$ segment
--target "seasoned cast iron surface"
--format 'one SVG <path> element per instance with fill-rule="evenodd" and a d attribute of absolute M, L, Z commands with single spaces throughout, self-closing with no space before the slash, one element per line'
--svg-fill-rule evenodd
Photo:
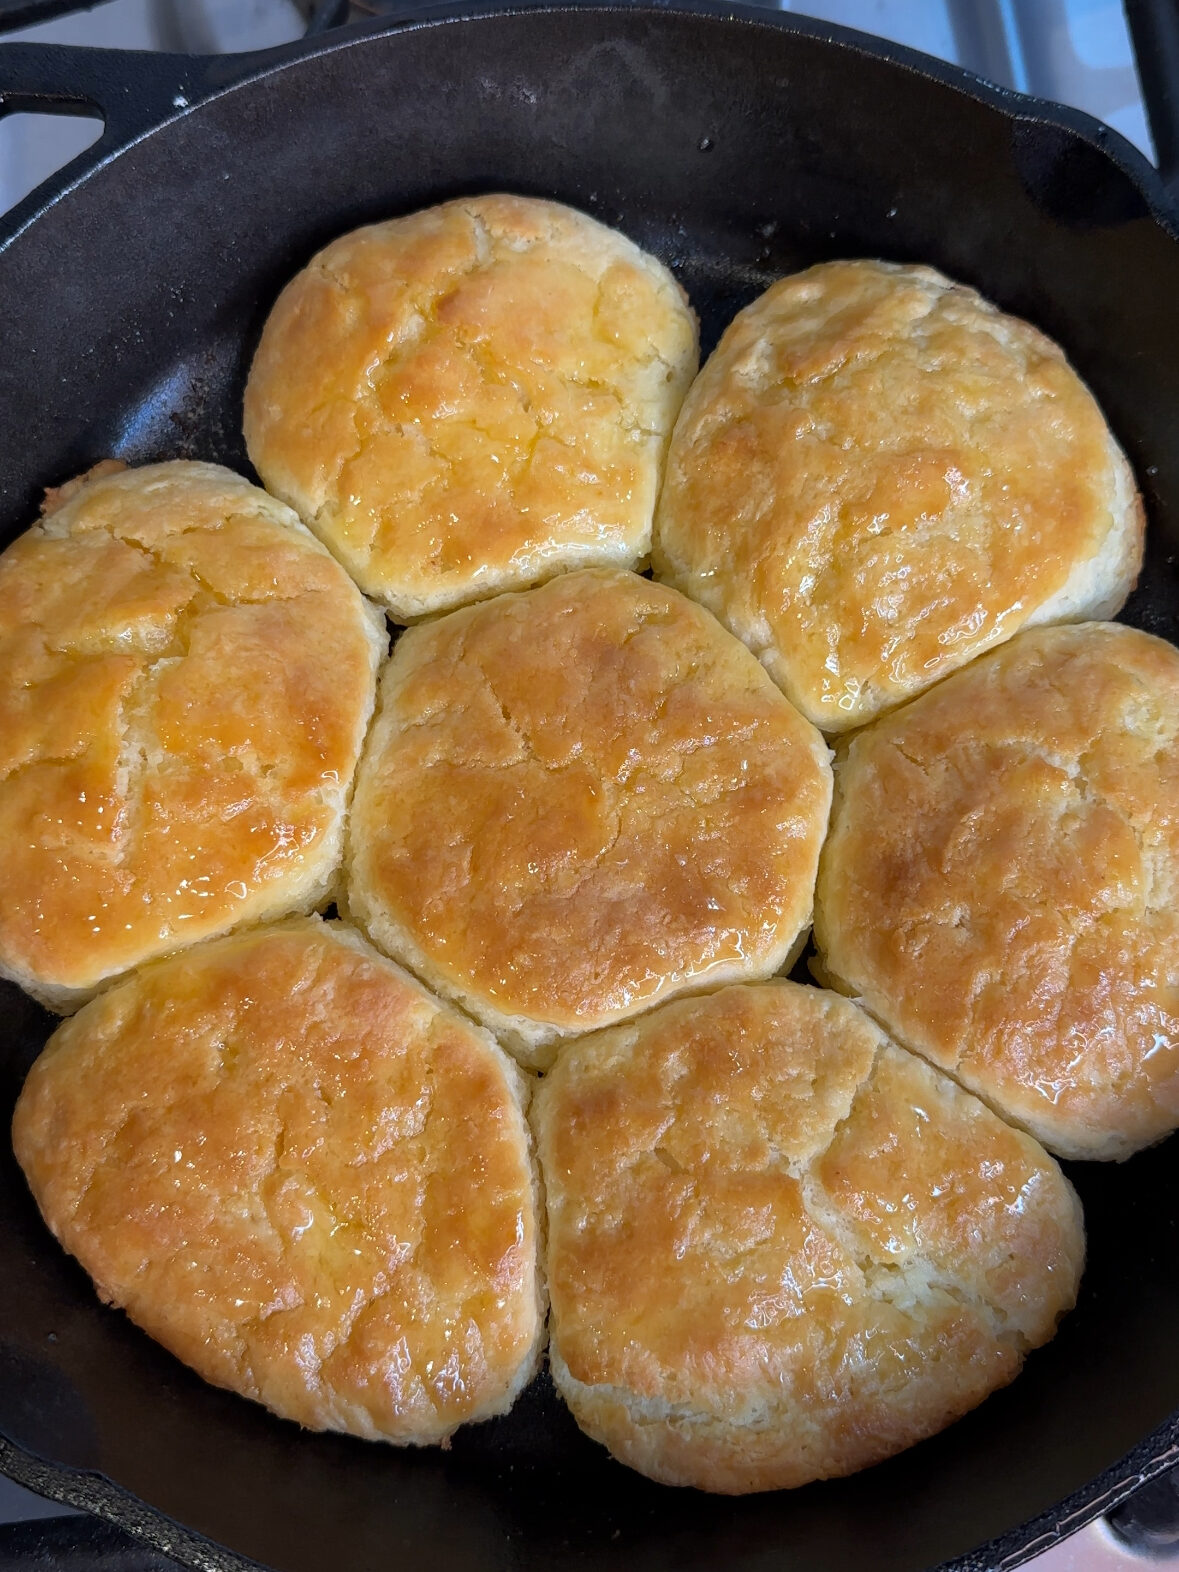
<path fill-rule="evenodd" d="M 41 490 L 101 458 L 208 457 L 248 471 L 239 431 L 240 394 L 251 349 L 277 289 L 325 241 L 353 225 L 470 191 L 504 188 L 566 200 L 621 228 L 675 268 L 701 314 L 706 352 L 732 314 L 780 274 L 828 256 L 869 255 L 933 262 L 1059 337 L 1094 388 L 1142 480 L 1151 520 L 1150 563 L 1127 619 L 1174 639 L 1179 631 L 1173 551 L 1179 550 L 1179 249 L 1126 172 L 1067 127 L 1016 116 L 883 58 L 762 19 L 641 10 L 482 16 L 347 41 L 212 100 L 135 145 L 53 205 L 1 253 L 0 541 L 31 522 Z M 84 1273 L 52 1243 L 4 1140 L 0 1145 L 0 1432 L 35 1460 L 0 1447 L 0 1463 L 28 1480 L 100 1506 L 197 1563 L 197 1541 L 119 1498 L 104 1481 L 70 1481 L 41 1463 L 98 1471 L 192 1529 L 287 1572 L 399 1565 L 461 1569 L 706 1568 L 911 1572 L 954 1559 L 963 1568 L 1011 1562 L 1052 1525 L 1058 1502 L 1083 1514 L 1134 1470 L 1102 1474 L 1179 1409 L 1179 1146 L 1173 1141 L 1122 1166 L 1072 1167 L 1087 1213 L 1091 1255 L 1079 1307 L 1016 1383 L 944 1435 L 856 1478 L 738 1502 L 658 1487 L 623 1469 L 580 1435 L 542 1377 L 507 1418 L 458 1433 L 451 1450 L 414 1452 L 306 1433 L 200 1381 L 96 1299 Z M 0 990 L 0 1109 L 5 1117 L 52 1021 L 14 989 Z M 1165 1433 L 1136 1457 L 1149 1470 L 1168 1444 Z M 210 1550 L 205 1565 L 239 1564 Z"/>

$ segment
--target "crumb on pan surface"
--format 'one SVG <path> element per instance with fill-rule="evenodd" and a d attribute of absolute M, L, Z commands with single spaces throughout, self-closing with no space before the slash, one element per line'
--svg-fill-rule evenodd
<path fill-rule="evenodd" d="M 561 204 L 514 196 L 491 195 L 462 199 L 340 236 L 285 288 L 266 324 L 245 392 L 245 432 L 250 455 L 269 489 L 296 508 L 365 589 L 404 621 L 535 582 L 563 569 L 605 562 L 631 567 L 647 556 L 660 472 L 673 421 L 698 362 L 697 327 L 685 294 L 665 267 L 617 232 Z"/>
<path fill-rule="evenodd" d="M 929 268 L 857 261 L 825 263 L 777 282 L 732 322 L 688 394 L 674 433 L 655 525 L 653 560 L 657 575 L 704 603 L 756 652 L 799 710 L 829 734 L 855 728 L 907 699 L 1026 624 L 1110 617 L 1120 609 L 1141 568 L 1144 516 L 1131 471 L 1092 397 L 1052 340 Z"/>
<path fill-rule="evenodd" d="M 544 1312 L 524 1078 L 488 1035 L 436 1000 L 349 929 L 312 918 L 229 936 L 148 966 L 114 986 L 60 1027 L 32 1069 L 15 1111 L 14 1147 L 47 1223 L 92 1276 L 100 1294 L 203 1376 L 305 1426 L 406 1443 L 439 1442 L 463 1422 L 504 1412 L 535 1371 L 542 1342 Z"/>
<path fill-rule="evenodd" d="M 383 678 L 378 711 L 359 771 L 351 820 L 346 899 L 350 913 L 379 945 L 490 1026 L 527 1063 L 551 1059 L 558 1038 L 637 1013 L 675 990 L 770 974 L 783 964 L 810 919 L 814 876 L 830 803 L 829 753 L 818 733 L 788 704 L 752 656 L 705 612 L 675 592 L 626 572 L 600 569 L 569 574 L 524 594 L 507 595 L 411 630 L 400 639 Z"/>
<path fill-rule="evenodd" d="M 903 1042 L 943 1067 L 1062 1156 L 1121 1159 L 1179 1126 L 1179 654 L 1162 640 L 1120 625 L 1093 624 L 1026 632 L 853 739 L 836 767 L 836 800 L 816 897 L 815 935 L 826 977 L 861 1000 Z"/>
<path fill-rule="evenodd" d="M 555 1381 L 581 1426 L 623 1462 L 662 1482 L 731 1493 L 791 1487 L 865 1467 L 933 1434 L 1015 1376 L 1028 1350 L 1046 1341 L 1074 1302 L 1085 1250 L 1079 1202 L 1057 1165 L 1036 1143 L 916 1057 L 893 1045 L 864 1013 L 837 995 L 778 981 L 673 1002 L 640 1019 L 566 1045 L 532 1102 L 549 1217 L 550 1359 Z"/>
<path fill-rule="evenodd" d="M 73 1008 L 105 980 L 143 960 L 237 925 L 310 908 L 329 894 L 340 856 L 345 805 L 374 697 L 376 668 L 386 643 L 383 621 L 288 508 L 218 465 L 176 462 L 97 475 L 50 498 L 52 510 L 0 556 L 0 971 L 55 1008 Z"/>

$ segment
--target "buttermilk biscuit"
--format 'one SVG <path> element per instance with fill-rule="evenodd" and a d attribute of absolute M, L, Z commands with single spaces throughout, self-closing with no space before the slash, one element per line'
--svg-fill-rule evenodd
<path fill-rule="evenodd" d="M 827 980 L 855 996 L 902 1042 L 926 1056 L 1063 1157 L 1122 1158 L 1179 1126 L 1179 651 L 1126 626 L 1089 625 L 1027 632 L 854 739 L 837 768 L 837 800 L 819 879 L 814 929 Z"/>
<path fill-rule="evenodd" d="M 250 456 L 269 489 L 295 507 L 364 588 L 403 622 L 538 581 L 563 569 L 594 564 L 634 565 L 649 553 L 653 509 L 669 433 L 698 361 L 696 323 L 685 296 L 667 269 L 620 234 L 571 209 L 548 202 L 497 194 L 464 199 L 350 233 L 326 248 L 285 288 L 267 322 L 245 392 L 245 433 Z"/>
<path fill-rule="evenodd" d="M 538 1270 L 535 1189 L 521 1075 L 488 1035 L 445 1007 L 348 929 L 312 918 L 221 939 L 158 962 L 117 983 L 58 1029 L 28 1077 L 13 1118 L 14 1149 L 48 1226 L 93 1278 L 99 1293 L 208 1381 L 247 1396 L 303 1426 L 404 1443 L 440 1442 L 463 1422 L 505 1412 L 537 1366 L 545 1314 Z"/>
<path fill-rule="evenodd" d="M 825 264 L 778 282 L 735 319 L 690 392 L 675 430 L 657 520 L 653 558 L 658 575 L 704 603 L 753 649 L 800 711 L 830 734 L 859 726 L 903 701 L 1025 625 L 1112 616 L 1123 604 L 1141 566 L 1144 519 L 1132 474 L 1093 400 L 1054 342 L 929 268 L 863 261 Z"/>
<path fill-rule="evenodd" d="M 347 892 L 348 909 L 378 944 L 492 1028 L 525 1063 L 544 1064 L 559 1037 L 611 1024 L 683 989 L 769 975 L 786 963 L 810 920 L 815 871 L 830 804 L 829 753 L 818 733 L 783 698 L 753 657 L 700 608 L 671 591 L 626 572 L 600 569 L 569 574 L 525 594 L 507 595 L 409 631 L 399 642 L 382 682 L 379 711 L 360 767 L 351 824 Z"/>
<path fill-rule="evenodd" d="M 941 1429 L 1016 1375 L 1028 1350 L 1048 1340 L 1075 1299 L 1084 1253 L 1081 1207 L 1059 1169 L 1035 1141 L 1005 1124 L 976 1099 L 894 1044 L 855 1006 L 833 994 L 778 981 L 671 1003 L 640 1020 L 567 1045 L 533 1101 L 533 1115 L 549 1212 L 550 1368 L 581 1427 L 622 1461 L 661 1482 L 732 1493 L 793 1487 L 870 1465 Z"/>
<path fill-rule="evenodd" d="M 310 908 L 327 897 L 339 861 L 347 796 L 374 698 L 375 671 L 385 643 L 382 620 L 290 510 L 218 465 L 175 462 L 99 476 L 56 494 L 57 507 L 0 555 L 0 972 L 55 1009 L 71 1009 L 112 976 L 153 956 L 237 925 Z"/>

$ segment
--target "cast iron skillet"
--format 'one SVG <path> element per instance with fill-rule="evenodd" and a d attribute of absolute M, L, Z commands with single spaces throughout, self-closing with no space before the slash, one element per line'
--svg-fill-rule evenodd
<path fill-rule="evenodd" d="M 322 244 L 350 226 L 462 193 L 503 188 L 563 199 L 619 226 L 674 266 L 701 314 L 706 351 L 732 313 L 779 275 L 825 257 L 864 255 L 931 261 L 1057 336 L 1096 392 L 1142 481 L 1151 521 L 1149 565 L 1126 619 L 1179 638 L 1179 229 L 1163 180 L 1124 142 L 1086 117 L 1007 94 L 914 54 L 786 15 L 689 1 L 675 6 L 563 5 L 525 11 L 436 11 L 260 56 L 209 60 L 14 46 L 0 49 L 0 107 L 101 111 L 107 132 L 89 153 L 5 220 L 0 231 L 0 542 L 29 524 L 41 490 L 111 453 L 133 461 L 199 455 L 249 471 L 238 427 L 243 376 L 262 321 L 281 284 Z M 239 1568 L 245 1555 L 286 1572 L 352 1572 L 387 1564 L 484 1572 L 608 1567 L 912 1571 L 933 1566 L 1011 1568 L 1179 1457 L 1179 1141 L 1118 1165 L 1071 1166 L 1086 1209 L 1091 1250 L 1079 1307 L 1016 1383 L 942 1436 L 854 1479 L 736 1501 L 658 1487 L 619 1467 L 578 1432 L 542 1377 L 507 1418 L 459 1433 L 451 1451 L 413 1452 L 305 1433 L 199 1381 L 97 1298 L 39 1221 L 6 1143 L 0 1140 L 0 1465 L 18 1481 L 112 1519 L 194 1567 Z M 52 1022 L 13 988 L 0 992 L 0 1116 L 3 1120 Z"/>

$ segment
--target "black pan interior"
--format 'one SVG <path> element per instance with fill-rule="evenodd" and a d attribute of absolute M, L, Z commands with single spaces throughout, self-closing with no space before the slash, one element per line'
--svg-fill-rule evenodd
<path fill-rule="evenodd" d="M 1069 125 L 988 92 L 970 96 L 930 74 L 778 19 L 696 10 L 595 7 L 466 17 L 354 38 L 283 64 L 197 107 L 106 163 L 0 250 L 0 542 L 31 522 L 40 490 L 111 454 L 134 462 L 182 455 L 216 459 L 248 472 L 238 421 L 243 376 L 264 315 L 282 283 L 323 243 L 349 226 L 463 193 L 500 188 L 560 198 L 618 226 L 673 265 L 701 315 L 706 350 L 734 312 L 780 274 L 825 257 L 861 254 L 932 262 L 1057 336 L 1095 390 L 1140 476 L 1151 522 L 1149 566 L 1125 618 L 1175 640 L 1179 632 L 1174 553 L 1179 550 L 1179 246 L 1127 168 Z M 1121 1166 L 1072 1166 L 1087 1213 L 1091 1253 L 1079 1308 L 1016 1383 L 941 1437 L 855 1479 L 739 1502 L 657 1487 L 620 1468 L 578 1433 L 542 1378 L 509 1417 L 459 1434 L 451 1451 L 406 1452 L 309 1434 L 202 1383 L 96 1300 L 82 1272 L 59 1252 L 36 1215 L 6 1142 L 0 1144 L 0 1432 L 37 1460 L 103 1475 L 194 1530 L 285 1572 L 400 1565 L 467 1569 L 792 1567 L 797 1572 L 912 1572 L 948 1561 L 962 1568 L 1014 1564 L 1062 1511 L 1085 1514 L 1160 1458 L 1171 1437 L 1166 1428 L 1120 1472 L 1114 1465 L 1179 1410 L 1179 1147 L 1174 1140 Z M 13 989 L 0 987 L 0 1112 L 5 1118 L 51 1020 Z M 51 1475 L 7 1449 L 0 1457 L 24 1476 L 133 1519 L 104 1484 Z M 157 1542 L 197 1555 L 157 1523 Z"/>

